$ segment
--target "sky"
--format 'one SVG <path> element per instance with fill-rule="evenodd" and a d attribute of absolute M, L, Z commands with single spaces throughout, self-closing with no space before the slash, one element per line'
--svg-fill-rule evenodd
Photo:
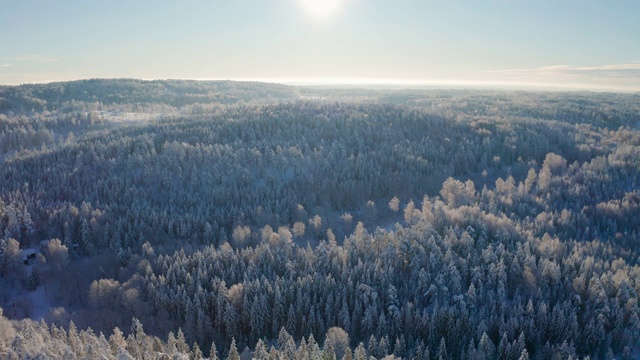
<path fill-rule="evenodd" d="M 450 86 L 544 87 L 624 91 L 640 91 L 640 1 L 632 0 L 209 0 L 152 0 L 57 0 L 3 0 L 0 4 L 0 85 L 96 78 L 204 79 L 256 80 L 297 84 L 384 84 L 406 86 Z"/>

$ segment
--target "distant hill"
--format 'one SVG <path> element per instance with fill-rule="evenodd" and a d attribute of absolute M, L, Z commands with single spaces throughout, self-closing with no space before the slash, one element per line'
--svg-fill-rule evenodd
<path fill-rule="evenodd" d="M 30 114 L 45 111 L 63 113 L 95 111 L 114 111 L 119 114 L 139 113 L 154 114 L 209 114 L 215 106 L 251 103 L 256 104 L 271 104 L 301 99 L 314 101 L 337 102 L 381 103 L 423 108 L 445 116 L 455 113 L 464 116 L 513 117 L 560 121 L 575 124 L 587 122 L 596 126 L 616 129 L 621 126 L 635 127 L 640 121 L 640 94 L 576 92 L 539 92 L 492 90 L 416 89 L 395 89 L 300 87 L 271 83 L 235 81 L 165 80 L 116 79 L 91 79 L 78 81 L 12 86 L 0 86 L 0 114 L 9 112 Z"/>
<path fill-rule="evenodd" d="M 208 104 L 212 103 L 229 104 L 241 102 L 268 102 L 298 99 L 298 90 L 294 87 L 284 85 L 253 82 L 218 81 L 174 80 L 157 80 L 149 81 L 134 79 L 91 79 L 77 81 L 42 84 L 31 84 L 16 86 L 0 86 L 0 111 L 12 111 L 16 112 L 29 111 L 55 110 L 75 102 L 91 103 L 99 102 L 105 105 L 120 104 L 145 104 L 160 103 L 178 107 L 197 103 Z"/>

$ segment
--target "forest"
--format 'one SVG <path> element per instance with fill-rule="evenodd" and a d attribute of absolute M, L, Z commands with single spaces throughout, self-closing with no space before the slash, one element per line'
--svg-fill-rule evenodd
<path fill-rule="evenodd" d="M 165 80 L 93 80 L 0 87 L 0 358 L 15 359 L 389 359 L 636 359 L 640 353 L 640 94 L 623 93 L 421 89 L 396 90 L 301 87 L 249 82 Z"/>

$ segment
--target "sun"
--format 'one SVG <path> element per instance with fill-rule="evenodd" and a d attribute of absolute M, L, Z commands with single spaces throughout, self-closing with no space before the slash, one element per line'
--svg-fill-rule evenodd
<path fill-rule="evenodd" d="M 306 10 L 312 15 L 318 17 L 326 17 L 330 15 L 336 11 L 340 6 L 344 0 L 301 0 L 302 3 Z"/>

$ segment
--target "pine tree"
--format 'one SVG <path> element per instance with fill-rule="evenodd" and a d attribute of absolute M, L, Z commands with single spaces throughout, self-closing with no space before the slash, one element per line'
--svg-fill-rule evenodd
<path fill-rule="evenodd" d="M 349 348 L 347 348 L 345 352 L 343 358 L 342 356 L 342 360 L 353 360 L 353 354 L 351 349 Z"/>
<path fill-rule="evenodd" d="M 219 360 L 217 350 L 215 343 L 216 342 L 212 342 L 209 353 L 209 355 L 208 359 L 211 360 Z"/>
<path fill-rule="evenodd" d="M 259 339 L 255 347 L 254 353 L 253 356 L 256 360 L 267 360 L 269 356 L 266 346 L 262 340 L 263 339 Z"/>
<path fill-rule="evenodd" d="M 363 343 L 361 341 L 355 350 L 354 356 L 354 360 L 366 360 L 366 351 Z"/>
<path fill-rule="evenodd" d="M 376 339 L 372 334 L 367 345 L 367 351 L 370 356 L 377 356 L 378 354 L 378 344 Z"/>
<path fill-rule="evenodd" d="M 229 352 L 227 358 L 227 360 L 240 360 L 239 354 L 236 345 L 235 338 L 232 338 L 232 342 L 231 343 Z"/>
<path fill-rule="evenodd" d="M 88 218 L 82 218 L 80 225 L 80 238 L 82 249 L 88 254 L 90 254 L 90 250 L 93 246 L 89 227 L 89 223 L 87 219 Z"/>
<path fill-rule="evenodd" d="M 122 331 L 117 327 L 115 328 L 114 328 L 113 332 L 109 339 L 109 344 L 112 354 L 116 355 L 119 353 L 119 349 L 122 348 L 126 348 L 126 341 L 124 338 Z"/>
<path fill-rule="evenodd" d="M 495 346 L 489 338 L 487 334 L 483 333 L 480 341 L 478 345 L 478 350 L 486 359 L 493 358 L 495 355 Z"/>
<path fill-rule="evenodd" d="M 204 356 L 197 343 L 194 343 L 192 352 L 191 357 L 194 360 L 200 360 L 204 359 Z"/>
<path fill-rule="evenodd" d="M 444 338 L 441 338 L 440 342 L 436 355 L 438 359 L 449 359 L 447 351 L 446 343 Z"/>
<path fill-rule="evenodd" d="M 189 354 L 190 350 L 189 346 L 186 342 L 186 340 L 184 334 L 181 329 L 180 327 L 178 330 L 176 341 L 176 347 L 178 352 L 182 354 Z"/>
<path fill-rule="evenodd" d="M 336 355 L 334 351 L 333 345 L 330 343 L 325 343 L 325 346 L 322 355 L 322 359 L 325 360 L 336 360 Z M 289 359 L 291 358 L 286 358 Z"/>

